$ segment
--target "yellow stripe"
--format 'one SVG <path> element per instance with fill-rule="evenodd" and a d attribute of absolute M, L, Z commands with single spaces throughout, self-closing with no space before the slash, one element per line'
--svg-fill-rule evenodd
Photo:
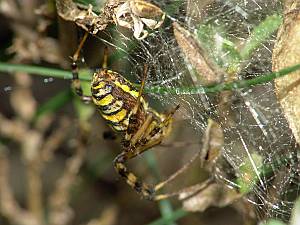
<path fill-rule="evenodd" d="M 112 126 L 114 130 L 115 129 L 117 131 L 124 131 L 128 128 L 121 125 L 114 125 Z"/>
<path fill-rule="evenodd" d="M 114 82 L 116 86 L 120 88 L 125 92 L 130 93 L 132 96 L 137 97 L 138 97 L 139 92 L 135 90 L 131 90 L 129 86 L 125 84 L 122 84 L 118 81 L 116 81 Z"/>
<path fill-rule="evenodd" d="M 113 115 L 108 115 L 110 116 L 102 114 L 103 118 L 114 123 L 117 123 L 123 120 L 127 114 L 127 110 L 126 109 L 122 109 L 121 111 Z"/>
<path fill-rule="evenodd" d="M 103 89 L 96 89 L 97 93 L 95 94 L 94 95 L 94 96 L 102 98 L 100 97 L 103 96 L 112 92 L 112 90 L 111 86 L 106 86 L 106 88 L 105 89 L 101 88 Z"/>
<path fill-rule="evenodd" d="M 122 121 L 123 122 L 116 124 L 118 125 L 113 125 L 112 127 L 117 131 L 123 131 L 127 130 L 129 122 L 129 118 L 127 118 Z"/>
<path fill-rule="evenodd" d="M 133 90 L 129 92 L 131 95 L 136 97 L 137 98 L 139 94 L 139 92 L 134 90 Z"/>
<path fill-rule="evenodd" d="M 98 101 L 97 100 L 95 104 L 101 106 L 105 106 L 111 104 L 114 99 L 114 97 L 110 94 L 106 96 L 105 97 Z"/>
<path fill-rule="evenodd" d="M 120 81 L 115 81 L 115 83 L 114 81 L 115 85 L 119 87 L 124 91 L 128 93 L 130 92 L 130 87 L 128 85 L 124 85 L 119 82 Z"/>
<path fill-rule="evenodd" d="M 103 88 L 106 84 L 105 82 L 98 82 L 100 83 L 96 86 L 92 88 L 94 89 L 99 89 Z"/>
<path fill-rule="evenodd" d="M 137 178 L 133 173 L 130 173 L 127 175 L 127 179 L 126 180 L 129 185 L 134 188 L 135 186 L 136 181 L 137 183 Z"/>

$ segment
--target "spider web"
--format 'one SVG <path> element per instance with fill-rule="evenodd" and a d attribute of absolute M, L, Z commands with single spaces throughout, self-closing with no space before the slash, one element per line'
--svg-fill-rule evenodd
<path fill-rule="evenodd" d="M 208 118 L 212 118 L 220 124 L 224 131 L 225 142 L 222 155 L 230 165 L 230 168 L 220 168 L 216 171 L 224 171 L 216 176 L 227 184 L 237 188 L 235 179 L 245 175 L 239 168 L 249 162 L 252 172 L 257 175 L 251 190 L 247 195 L 247 199 L 257 206 L 258 215 L 264 218 L 275 217 L 288 220 L 295 199 L 299 194 L 299 166 L 295 141 L 277 101 L 272 83 L 259 85 L 230 92 L 229 106 L 225 117 L 219 113 L 215 94 L 201 94 L 193 95 L 188 93 L 175 95 L 171 92 L 163 94 L 151 93 L 151 97 L 159 102 L 166 108 L 174 107 L 176 104 L 180 104 L 179 115 L 186 120 L 200 133 L 205 131 Z M 167 13 L 169 17 L 161 28 L 152 32 L 148 37 L 141 41 L 135 41 L 133 47 L 129 48 L 129 41 L 135 38 L 119 27 L 108 43 L 127 55 L 125 59 L 129 69 L 123 73 L 134 77 L 142 72 L 143 63 L 148 63 L 150 71 L 147 80 L 147 87 L 160 86 L 170 90 L 194 86 L 191 73 L 173 34 L 172 21 L 176 21 L 192 33 L 199 35 L 199 27 L 209 25 L 215 28 L 214 36 L 209 40 L 212 44 L 210 48 L 211 52 L 217 52 L 218 40 L 222 37 L 238 45 L 246 41 L 248 37 L 252 35 L 253 28 L 270 15 L 280 14 L 283 7 L 279 1 L 257 0 L 239 0 L 175 1 L 164 0 L 153 2 Z M 276 33 L 264 42 L 252 53 L 250 58 L 241 63 L 242 67 L 237 76 L 238 79 L 246 79 L 260 76 L 261 74 L 271 72 L 272 58 L 272 50 L 276 37 Z M 223 51 L 211 56 L 220 64 L 217 59 L 223 59 L 229 53 Z M 269 171 L 265 173 L 259 173 L 260 164 Z M 235 178 L 229 178 L 226 173 L 230 174 L 234 170 Z M 190 2 L 194 2 L 192 7 Z"/>

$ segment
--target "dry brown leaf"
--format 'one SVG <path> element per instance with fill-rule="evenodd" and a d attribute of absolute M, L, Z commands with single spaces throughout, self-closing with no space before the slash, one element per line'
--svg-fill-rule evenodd
<path fill-rule="evenodd" d="M 175 38 L 180 48 L 186 59 L 197 72 L 197 76 L 192 76 L 193 82 L 196 84 L 208 85 L 221 82 L 224 74 L 220 68 L 208 57 L 208 53 L 205 50 L 194 36 L 194 35 L 184 28 L 177 23 L 175 21 L 173 24 Z"/>
<path fill-rule="evenodd" d="M 72 21 L 85 30 L 90 32 L 94 34 L 98 33 L 100 31 L 105 29 L 109 23 L 113 23 L 113 9 L 119 5 L 119 0 L 110 0 L 106 1 L 105 7 L 101 11 L 99 15 L 93 12 L 91 4 L 87 10 L 79 8 L 72 0 L 56 0 L 56 6 L 59 16 L 68 21 Z"/>
<path fill-rule="evenodd" d="M 300 5 L 300 0 L 294 0 L 289 3 L 286 2 L 286 6 L 284 22 L 281 26 L 278 32 L 277 39 L 273 52 L 273 71 L 278 71 L 287 67 L 300 63 L 300 11 L 298 10 Z M 296 141 L 300 144 L 300 72 L 297 71 L 280 78 L 275 79 L 275 91 L 279 102 L 283 110 L 284 114 L 295 137 Z"/>
<path fill-rule="evenodd" d="M 82 8 L 71 0 L 57 0 L 56 2 L 57 12 L 63 19 L 74 22 L 85 30 L 91 33 L 96 34 L 100 31 L 104 30 L 109 23 L 114 23 L 122 27 L 125 27 L 133 30 L 133 34 L 135 38 L 140 40 L 145 38 L 148 36 L 148 32 L 146 28 L 152 29 L 156 29 L 160 27 L 164 21 L 165 17 L 165 13 L 158 7 L 146 1 L 142 0 L 129 0 L 125 1 L 113 0 L 107 0 L 104 5 L 99 14 L 96 14 L 93 10 L 92 4 L 86 9 Z"/>
<path fill-rule="evenodd" d="M 201 166 L 205 166 L 207 169 L 211 169 L 214 165 L 215 164 L 217 159 L 220 157 L 222 148 L 224 144 L 224 138 L 223 131 L 219 124 L 211 119 L 209 119 L 205 134 L 203 138 L 203 148 L 201 151 L 201 157 L 200 155 L 201 161 Z"/>
<path fill-rule="evenodd" d="M 197 211 L 203 212 L 204 211 L 208 208 L 213 206 L 218 207 L 224 207 L 228 205 L 233 203 L 237 199 L 241 198 L 241 194 L 236 191 L 235 189 L 231 189 L 225 185 L 224 184 L 214 183 L 210 183 L 206 188 L 202 190 L 194 196 L 187 199 L 183 202 L 183 207 L 185 210 L 194 212 Z"/>
<path fill-rule="evenodd" d="M 128 0 L 121 4 L 115 10 L 114 17 L 117 24 L 119 25 L 133 30 L 133 34 L 136 39 L 141 40 L 147 37 L 149 33 L 146 28 L 152 29 L 156 29 L 160 27 L 163 23 L 165 18 L 165 14 L 160 8 L 153 4 L 143 0 Z"/>

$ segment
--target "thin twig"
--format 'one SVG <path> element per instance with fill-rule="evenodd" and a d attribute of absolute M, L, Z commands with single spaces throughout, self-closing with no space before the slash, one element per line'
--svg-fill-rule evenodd
<path fill-rule="evenodd" d="M 60 146 L 65 139 L 68 134 L 67 130 L 68 126 L 69 128 L 70 122 L 67 118 L 62 118 L 60 121 L 60 122 L 57 129 L 51 134 L 43 144 L 42 148 L 41 156 L 41 160 L 47 162 L 51 160 L 53 156 L 54 151 Z"/>
<path fill-rule="evenodd" d="M 34 216 L 34 215 L 25 210 L 21 209 L 21 208 L 18 204 L 12 192 L 12 188 L 10 186 L 8 181 L 9 173 L 9 162 L 4 151 L 2 146 L 0 146 L 0 206 L 1 214 L 14 224 L 19 225 L 40 225 L 38 221 Z"/>
<path fill-rule="evenodd" d="M 74 183 L 78 174 L 78 173 L 83 161 L 85 153 L 84 148 L 85 150 L 85 146 L 83 143 L 79 142 L 77 146 L 76 153 L 66 162 L 66 166 L 62 175 L 56 182 L 56 187 L 54 191 L 49 198 L 50 205 L 49 220 L 49 224 L 54 225 L 63 225 L 68 224 L 73 216 L 73 212 L 69 205 L 70 197 L 69 192 L 71 187 Z"/>

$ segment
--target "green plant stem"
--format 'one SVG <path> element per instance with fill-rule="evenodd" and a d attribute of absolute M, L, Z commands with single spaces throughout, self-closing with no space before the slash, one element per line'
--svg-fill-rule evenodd
<path fill-rule="evenodd" d="M 274 15 L 269 16 L 257 26 L 253 29 L 251 36 L 250 36 L 242 49 L 241 48 L 240 54 L 241 58 L 245 60 L 250 58 L 251 54 L 263 43 L 269 39 L 271 35 L 272 34 L 276 31 L 282 22 L 283 20 L 281 16 L 276 14 Z"/>
<path fill-rule="evenodd" d="M 145 158 L 147 163 L 154 175 L 156 179 L 156 180 L 160 180 L 160 174 L 158 169 L 157 162 L 153 153 L 154 152 L 149 151 L 145 153 Z M 173 211 L 171 202 L 167 199 L 163 200 L 162 200 L 157 204 L 159 204 L 160 212 L 162 216 L 162 218 L 167 219 L 171 217 L 172 217 Z M 174 224 L 171 220 L 169 224 L 168 222 L 168 225 L 174 225 Z"/>
<path fill-rule="evenodd" d="M 268 73 L 252 79 L 244 80 L 239 80 L 234 82 L 217 84 L 217 85 L 207 87 L 203 86 L 197 87 L 188 87 L 170 88 L 158 86 L 145 88 L 145 93 L 152 93 L 164 95 L 167 94 L 184 95 L 212 93 L 215 93 L 227 90 L 232 90 L 244 88 L 249 87 L 260 84 L 266 83 L 276 78 L 281 77 L 288 74 L 296 71 L 300 69 L 300 64 L 296 64 L 296 65 L 289 67 L 283 69 L 277 72 Z M 40 67 L 36 66 L 20 65 L 4 63 L 0 63 L 0 71 L 12 73 L 13 72 L 25 72 L 45 76 L 49 76 L 58 78 L 71 79 L 72 77 L 71 72 L 67 71 L 49 68 Z M 91 80 L 85 76 L 80 76 L 80 79 L 86 81 Z"/>
<path fill-rule="evenodd" d="M 177 209 L 177 210 L 173 212 L 171 216 L 167 218 L 161 218 L 154 221 L 146 225 L 166 225 L 179 219 L 183 217 L 184 217 L 190 213 L 182 209 Z"/>
<path fill-rule="evenodd" d="M 70 88 L 66 90 L 61 92 L 54 96 L 45 103 L 43 104 L 38 108 L 34 117 L 34 121 L 36 121 L 39 117 L 48 113 L 52 113 L 55 112 L 62 107 L 72 99 L 73 94 Z"/>
<path fill-rule="evenodd" d="M 278 78 L 293 72 L 300 69 L 300 64 L 296 64 L 296 65 L 289 67 L 288 67 L 277 72 L 274 72 L 262 75 L 258 77 L 247 80 L 240 80 L 228 83 L 223 83 L 212 86 L 204 87 L 206 86 L 194 87 L 169 88 L 167 88 L 158 86 L 154 87 L 146 88 L 145 91 L 151 93 L 161 94 L 188 95 L 198 94 L 213 93 L 219 92 L 227 90 L 234 90 L 249 87 L 256 85 L 263 84 L 273 80 L 273 79 Z"/>
<path fill-rule="evenodd" d="M 0 71 L 10 73 L 18 72 L 22 72 L 39 75 L 43 76 L 54 77 L 58 78 L 71 79 L 72 77 L 72 75 L 70 71 L 66 71 L 52 68 L 46 68 L 44 67 L 18 64 L 0 63 Z"/>

